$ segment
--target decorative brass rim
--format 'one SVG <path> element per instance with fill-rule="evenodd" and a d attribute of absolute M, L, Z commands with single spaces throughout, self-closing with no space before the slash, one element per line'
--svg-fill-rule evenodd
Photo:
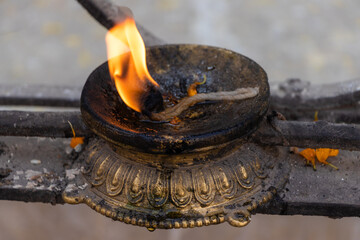
<path fill-rule="evenodd" d="M 198 227 L 221 223 L 226 221 L 233 226 L 241 227 L 247 225 L 250 221 L 250 213 L 259 206 L 269 201 L 279 188 L 280 190 L 288 178 L 290 166 L 284 160 L 285 156 L 284 149 L 278 148 L 265 149 L 255 144 L 244 144 L 235 151 L 224 157 L 215 161 L 207 161 L 202 164 L 161 169 L 129 160 L 117 154 L 103 140 L 93 139 L 82 156 L 86 165 L 82 168 L 83 178 L 78 180 L 75 184 L 82 187 L 73 191 L 71 187 L 65 191 L 63 197 L 65 202 L 73 204 L 85 203 L 93 209 L 106 216 L 126 223 L 146 227 L 150 230 L 161 228 L 165 229 L 176 228 Z"/>

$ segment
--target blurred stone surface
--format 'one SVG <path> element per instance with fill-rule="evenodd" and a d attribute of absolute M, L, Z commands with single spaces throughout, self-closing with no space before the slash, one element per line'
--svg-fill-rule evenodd
<path fill-rule="evenodd" d="M 212 45 L 227 48 L 241 53 L 255 60 L 267 71 L 270 81 L 281 81 L 287 78 L 295 77 L 315 83 L 339 82 L 360 76 L 360 1 L 352 0 L 318 0 L 314 1 L 296 0 L 292 1 L 258 0 L 247 1 L 185 0 L 117 0 L 118 4 L 130 7 L 133 11 L 138 22 L 155 34 L 170 43 L 192 43 Z M 104 38 L 105 30 L 98 24 L 74 1 L 48 0 L 0 0 L 0 84 L 36 84 L 82 86 L 92 70 L 106 60 Z M 40 204 L 0 201 L 0 239 L 135 239 L 141 238 L 152 239 L 168 238 L 173 240 L 182 239 L 246 239 L 357 239 L 360 234 L 358 217 L 335 220 L 322 217 L 254 216 L 250 225 L 242 229 L 233 228 L 225 224 L 203 228 L 165 231 L 160 229 L 151 234 L 145 229 L 112 221 L 96 213 L 85 206 L 53 206 Z"/>
<path fill-rule="evenodd" d="M 285 216 L 276 216 L 256 215 L 252 217 L 252 222 L 244 228 L 235 228 L 226 223 L 212 226 L 191 229 L 157 230 L 151 233 L 147 229 L 122 223 L 116 222 L 99 214 L 83 205 L 73 206 L 69 205 L 63 206 L 52 206 L 47 204 L 35 203 L 22 203 L 1 201 L 0 206 L 0 239 L 34 239 L 38 240 L 57 239 L 77 239 L 81 240 L 110 239 L 141 239 L 152 240 L 167 239 L 176 240 L 185 239 L 189 240 L 194 239 L 202 239 L 213 240 L 224 239 L 228 240 L 243 239 L 261 240 L 268 239 L 275 239 L 280 240 L 284 239 L 305 240 L 321 239 L 332 240 L 344 239 L 351 240 L 357 240 L 359 236 L 360 232 L 359 226 L 360 222 L 360 218 L 345 218 L 340 220 L 336 220 L 323 217 Z"/>

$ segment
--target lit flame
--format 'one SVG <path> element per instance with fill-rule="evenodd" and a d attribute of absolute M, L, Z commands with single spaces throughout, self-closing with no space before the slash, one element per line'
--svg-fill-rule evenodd
<path fill-rule="evenodd" d="M 137 29 L 133 18 L 128 17 L 122 22 L 110 29 L 106 36 L 106 40 L 108 59 L 109 69 L 111 78 L 114 80 L 118 92 L 125 104 L 136 111 L 141 112 L 142 108 L 142 98 L 152 84 L 157 87 L 159 86 L 150 75 L 147 68 L 146 59 L 145 45 L 141 36 Z"/>

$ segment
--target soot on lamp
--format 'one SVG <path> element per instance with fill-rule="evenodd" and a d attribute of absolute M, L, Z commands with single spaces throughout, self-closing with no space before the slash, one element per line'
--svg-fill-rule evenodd
<path fill-rule="evenodd" d="M 259 87 L 259 92 L 255 97 L 239 101 L 208 101 L 196 104 L 184 111 L 178 116 L 181 120 L 178 125 L 162 122 L 144 121 L 143 115 L 127 107 L 118 95 L 113 82 L 110 77 L 107 62 L 100 66 L 90 75 L 83 89 L 81 100 L 81 110 L 83 119 L 90 129 L 100 137 L 92 138 L 82 156 L 84 163 L 82 171 L 84 182 L 75 184 L 83 187 L 65 191 L 63 198 L 66 203 L 85 203 L 98 212 L 113 219 L 131 224 L 145 227 L 152 231 L 157 228 L 179 228 L 198 227 L 227 222 L 233 226 L 241 227 L 250 223 L 250 212 L 270 200 L 276 192 L 284 186 L 290 172 L 289 163 L 285 159 L 287 149 L 275 147 L 270 148 L 247 142 L 247 138 L 257 129 L 267 111 L 269 103 L 269 89 L 266 74 L 260 66 L 246 57 L 225 49 L 195 45 L 167 45 L 147 49 L 147 60 L 149 71 L 159 84 L 164 95 L 165 106 L 183 98 L 187 95 L 186 88 L 199 76 L 206 75 L 207 82 L 198 88 L 199 93 L 209 93 L 249 87 Z"/>
<path fill-rule="evenodd" d="M 188 94 L 181 85 L 189 85 L 199 76 L 206 75 L 207 83 L 199 86 L 199 92 L 231 91 L 238 88 L 259 87 L 259 93 L 256 97 L 240 101 L 209 101 L 197 104 L 185 111 L 179 116 L 181 123 L 176 126 L 164 123 L 156 123 L 149 121 L 143 121 L 139 115 L 125 105 L 116 92 L 114 84 L 109 75 L 107 63 L 103 64 L 92 73 L 84 87 L 81 100 L 81 109 L 84 120 L 90 128 L 97 134 L 113 144 L 118 145 L 127 145 L 137 148 L 142 152 L 177 153 L 222 144 L 248 135 L 257 129 L 258 124 L 262 119 L 268 108 L 269 88 L 265 71 L 248 58 L 228 50 L 212 47 L 193 45 L 167 45 L 147 49 L 147 61 L 149 70 L 151 74 L 161 87 L 161 93 L 166 94 L 165 103 L 169 102 L 169 98 L 180 100 Z M 148 102 L 152 105 L 149 109 L 160 106 L 157 102 L 152 100 L 153 96 L 160 99 L 157 95 L 150 94 L 151 98 Z"/>

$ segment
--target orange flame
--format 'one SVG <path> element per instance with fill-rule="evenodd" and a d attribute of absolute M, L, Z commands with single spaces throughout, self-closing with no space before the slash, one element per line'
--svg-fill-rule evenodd
<path fill-rule="evenodd" d="M 129 17 L 109 30 L 106 36 L 106 40 L 109 70 L 111 78 L 114 80 L 118 92 L 125 104 L 136 111 L 141 112 L 142 108 L 142 97 L 149 87 L 149 86 L 154 85 L 158 88 L 158 85 L 154 79 L 149 74 L 146 63 L 146 58 L 145 45 L 141 36 L 137 29 L 133 18 Z"/>

